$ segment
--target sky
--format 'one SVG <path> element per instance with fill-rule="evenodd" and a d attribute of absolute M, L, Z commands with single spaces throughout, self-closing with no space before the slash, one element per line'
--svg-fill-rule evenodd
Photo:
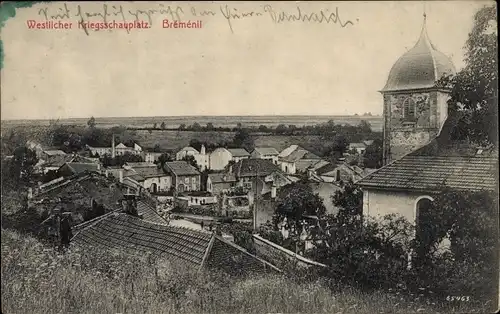
<path fill-rule="evenodd" d="M 100 117 L 209 115 L 344 115 L 369 112 L 379 115 L 382 111 L 382 97 L 379 91 L 385 84 L 389 71 L 398 58 L 417 42 L 422 26 L 424 9 L 427 16 L 427 31 L 434 46 L 452 59 L 457 69 L 463 68 L 463 47 L 473 24 L 473 16 L 478 9 L 494 2 L 478 1 L 419 1 L 371 2 L 162 2 L 121 2 L 67 3 L 68 12 L 61 21 L 72 23 L 72 28 L 65 30 L 29 29 L 28 21 L 44 22 L 53 15 L 65 13 L 64 3 L 38 4 L 30 8 L 18 9 L 15 17 L 8 20 L 0 31 L 5 54 L 1 76 L 1 119 L 42 119 Z M 88 30 L 88 35 L 78 25 L 78 9 L 86 21 L 103 22 L 102 13 L 108 11 L 107 21 L 132 22 L 136 17 L 152 26 L 145 29 Z M 329 23 L 276 21 L 270 13 L 298 14 L 298 9 L 304 15 L 338 13 L 336 22 L 333 15 Z M 168 8 L 184 21 L 201 21 L 202 27 L 198 29 L 181 29 L 163 28 L 163 19 L 173 20 Z M 242 18 L 227 18 L 229 12 Z M 212 13 L 201 16 L 203 11 Z"/>

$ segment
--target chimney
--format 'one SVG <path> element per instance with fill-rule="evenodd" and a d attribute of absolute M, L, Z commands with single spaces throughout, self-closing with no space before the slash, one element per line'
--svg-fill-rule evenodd
<path fill-rule="evenodd" d="M 28 188 L 28 194 L 27 196 L 29 200 L 33 198 L 33 190 L 30 186 L 30 188 Z"/>
<path fill-rule="evenodd" d="M 123 183 L 123 169 L 119 169 L 119 182 L 122 183 Z"/>
<path fill-rule="evenodd" d="M 113 133 L 112 138 L 112 158 L 115 158 L 116 154 L 115 149 L 115 136 Z"/>
<path fill-rule="evenodd" d="M 276 190 L 277 190 L 275 185 L 273 184 L 271 188 L 271 198 L 274 199 L 276 198 Z"/>
<path fill-rule="evenodd" d="M 234 172 L 232 171 L 233 169 L 231 164 L 229 167 L 229 173 L 230 173 Z"/>
<path fill-rule="evenodd" d="M 201 155 L 205 155 L 206 154 L 206 150 L 204 145 L 202 144 L 200 152 Z"/>
<path fill-rule="evenodd" d="M 106 179 L 109 175 L 109 173 L 107 169 L 106 168 L 105 173 Z"/>

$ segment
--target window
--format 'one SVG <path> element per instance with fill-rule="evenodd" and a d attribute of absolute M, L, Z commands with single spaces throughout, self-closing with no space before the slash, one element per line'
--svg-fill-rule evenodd
<path fill-rule="evenodd" d="M 185 184 L 189 184 L 189 177 L 186 177 L 185 180 Z"/>
<path fill-rule="evenodd" d="M 407 98 L 406 98 L 403 104 L 403 115 L 405 120 L 408 121 L 414 121 L 416 118 L 416 104 L 413 98 L 409 97 Z"/>
<path fill-rule="evenodd" d="M 192 180 L 193 183 L 197 182 L 196 181 L 196 177 L 193 177 Z"/>

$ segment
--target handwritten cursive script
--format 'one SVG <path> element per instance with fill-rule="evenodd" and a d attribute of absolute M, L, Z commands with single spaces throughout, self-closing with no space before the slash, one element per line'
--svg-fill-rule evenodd
<path fill-rule="evenodd" d="M 299 21 L 300 22 L 332 23 L 337 24 L 344 28 L 348 25 L 355 25 L 352 21 L 348 20 L 344 22 L 340 19 L 338 6 L 334 12 L 328 13 L 328 10 L 320 10 L 319 13 L 313 13 L 307 14 L 303 13 L 299 6 L 296 7 L 297 11 L 295 14 L 290 14 L 283 11 L 277 12 L 273 9 L 271 5 L 264 5 L 264 11 L 269 14 L 274 23 L 291 22 Z"/>
<path fill-rule="evenodd" d="M 180 6 L 166 6 L 160 3 L 157 8 L 128 10 L 121 5 L 112 5 L 104 4 L 96 9 L 92 10 L 84 9 L 84 5 L 77 5 L 75 9 L 70 9 L 65 2 L 62 7 L 54 9 L 46 7 L 39 10 L 38 15 L 44 17 L 46 21 L 53 20 L 78 19 L 80 24 L 87 35 L 90 35 L 84 24 L 90 19 L 95 20 L 100 20 L 105 23 L 108 22 L 108 18 L 114 19 L 119 18 L 125 23 L 130 19 L 138 21 L 141 19 L 146 19 L 150 25 L 153 24 L 153 15 L 160 15 L 174 21 L 179 21 L 196 17 L 213 18 L 222 17 L 227 21 L 229 29 L 234 33 L 233 24 L 234 21 L 252 18 L 260 18 L 267 17 L 277 24 L 290 22 L 336 24 L 344 28 L 355 23 L 350 20 L 343 21 L 340 17 L 339 8 L 335 7 L 335 11 L 331 12 L 327 9 L 322 9 L 317 12 L 305 13 L 300 6 L 296 6 L 295 11 L 291 13 L 276 10 L 270 5 L 263 5 L 254 10 L 243 11 L 229 5 L 220 5 L 218 11 L 208 9 L 198 10 L 195 6 L 190 6 L 185 10 Z M 131 29 L 127 29 L 128 34 Z"/>

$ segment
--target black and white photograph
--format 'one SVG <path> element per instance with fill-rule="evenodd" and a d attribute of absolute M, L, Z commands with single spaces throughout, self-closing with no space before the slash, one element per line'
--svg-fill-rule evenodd
<path fill-rule="evenodd" d="M 412 313 L 497 313 L 500 303 L 498 104 L 498 57 L 497 4 L 493 1 L 442 1 L 34 1 L 5 1 L 0 3 L 1 212 L 1 312 L 10 314 L 39 313 L 305 314 Z"/>

